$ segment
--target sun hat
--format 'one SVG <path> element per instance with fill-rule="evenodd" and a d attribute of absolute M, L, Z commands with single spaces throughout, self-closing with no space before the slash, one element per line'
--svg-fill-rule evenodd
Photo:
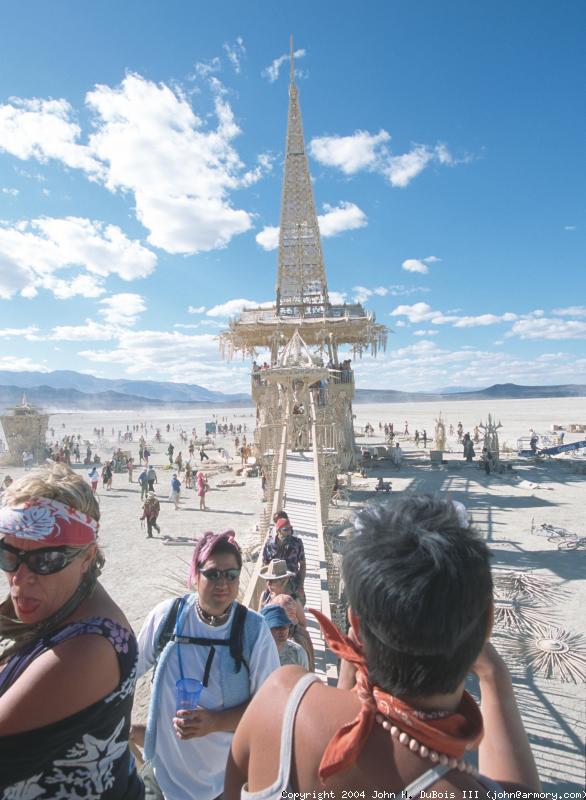
<path fill-rule="evenodd" d="M 286 561 L 282 559 L 272 559 L 269 564 L 262 567 L 259 574 L 259 578 L 266 580 L 279 580 L 288 577 L 295 577 L 295 573 L 288 570 Z"/>
<path fill-rule="evenodd" d="M 292 527 L 289 519 L 279 518 L 281 519 L 278 519 L 275 526 L 277 530 L 281 530 L 285 527 Z"/>
<path fill-rule="evenodd" d="M 275 604 L 271 604 L 264 607 L 260 612 L 270 628 L 283 627 L 290 626 L 291 622 L 285 611 L 280 605 Z"/>

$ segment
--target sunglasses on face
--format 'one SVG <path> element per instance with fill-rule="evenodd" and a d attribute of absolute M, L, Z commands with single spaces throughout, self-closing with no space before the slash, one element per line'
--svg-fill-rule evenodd
<path fill-rule="evenodd" d="M 215 569 L 214 567 L 206 570 L 200 570 L 200 574 L 204 576 L 208 581 L 217 582 L 222 578 L 231 583 L 238 579 L 241 571 L 240 568 L 232 568 L 224 570 Z"/>
<path fill-rule="evenodd" d="M 84 552 L 88 548 L 52 547 L 42 548 L 30 551 L 20 550 L 0 541 L 0 570 L 11 573 L 16 572 L 23 562 L 31 572 L 38 575 L 48 575 L 56 573 L 62 570 Z"/>

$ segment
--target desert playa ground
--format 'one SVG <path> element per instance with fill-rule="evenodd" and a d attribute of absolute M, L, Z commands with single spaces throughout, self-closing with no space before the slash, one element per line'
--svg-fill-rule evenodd
<path fill-rule="evenodd" d="M 417 427 L 432 436 L 440 409 L 448 427 L 462 421 L 465 431 L 470 431 L 490 413 L 501 422 L 500 440 L 512 449 L 505 457 L 513 468 L 502 475 L 487 475 L 474 464 L 466 464 L 454 437 L 449 437 L 443 466 L 431 467 L 428 450 L 416 446 L 412 438 L 398 437 L 406 457 L 399 472 L 385 460 L 375 463 L 366 479 L 355 477 L 349 503 L 330 509 L 333 527 L 366 502 L 380 502 L 372 489 L 379 475 L 392 481 L 393 494 L 384 496 L 387 503 L 402 492 L 440 492 L 464 503 L 492 549 L 498 595 L 509 601 L 509 630 L 502 621 L 496 628 L 495 643 L 504 652 L 514 677 L 518 701 L 538 764 L 544 790 L 551 792 L 580 792 L 584 786 L 584 683 L 564 682 L 558 665 L 576 665 L 584 672 L 586 653 L 586 634 L 583 609 L 586 602 L 585 548 L 564 549 L 564 540 L 552 541 L 542 533 L 541 524 L 550 524 L 585 537 L 586 459 L 585 452 L 553 458 L 521 459 L 513 452 L 518 436 L 527 436 L 530 428 L 546 434 L 552 426 L 586 422 L 586 399 L 585 398 L 483 402 L 479 401 L 355 406 L 357 432 L 369 421 L 375 428 L 375 436 L 356 440 L 369 446 L 383 441 L 377 423 L 392 422 L 401 433 L 407 419 L 411 435 Z M 137 632 L 148 610 L 166 596 L 182 592 L 192 547 L 180 538 L 192 539 L 207 530 L 234 529 L 244 548 L 259 544 L 255 526 L 263 505 L 259 478 L 234 479 L 234 473 L 223 471 L 218 450 L 208 449 L 211 461 L 204 462 L 211 488 L 207 499 L 209 511 L 200 512 L 195 490 L 184 490 L 179 512 L 167 499 L 171 474 L 165 452 L 170 440 L 186 459 L 186 447 L 179 442 L 179 430 L 204 432 L 204 423 L 214 417 L 245 426 L 250 439 L 255 421 L 253 408 L 215 409 L 196 411 L 97 412 L 54 414 L 49 423 L 57 438 L 67 433 L 79 433 L 95 445 L 103 460 L 118 446 L 117 433 L 136 423 L 148 422 L 147 438 L 153 449 L 151 460 L 158 472 L 161 536 L 148 540 L 140 522 L 141 507 L 139 485 L 128 482 L 127 474 L 115 474 L 111 492 L 99 491 L 102 516 L 101 536 L 107 562 L 102 581 L 125 612 Z M 561 651 L 551 677 L 544 676 L 532 661 L 537 638 L 552 638 Z M 512 572 L 529 576 L 529 594 L 521 593 L 516 604 L 511 604 L 505 581 Z M 148 681 L 138 691 L 135 711 L 137 719 L 143 718 L 148 700 Z M 235 455 L 233 436 L 217 438 L 213 446 Z M 93 434 L 93 428 L 104 426 L 107 435 L 100 445 Z M 160 428 L 165 439 L 160 445 L 153 442 L 156 429 Z M 120 446 L 132 450 L 137 462 L 138 436 L 133 444 Z M 244 485 L 226 487 L 219 484 L 228 478 Z M 22 470 L 3 468 L 0 477 L 9 471 L 15 478 Z M 566 433 L 566 443 L 586 436 Z M 525 623 L 534 626 L 531 631 L 518 628 Z M 168 422 L 172 427 L 168 435 L 164 429 Z"/>

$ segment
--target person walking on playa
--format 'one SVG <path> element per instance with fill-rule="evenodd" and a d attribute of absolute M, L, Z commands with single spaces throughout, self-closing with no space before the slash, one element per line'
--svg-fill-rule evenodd
<path fill-rule="evenodd" d="M 206 453 L 202 444 L 200 451 L 199 450 L 200 459 L 200 463 L 203 463 L 204 460 L 209 460 L 209 456 Z"/>
<path fill-rule="evenodd" d="M 133 482 L 133 477 L 134 461 L 132 457 L 130 457 L 127 462 L 128 478 L 128 482 L 131 483 Z"/>
<path fill-rule="evenodd" d="M 155 470 L 152 466 L 147 469 L 147 482 L 149 491 L 154 491 L 154 484 L 158 482 L 157 475 Z"/>
<path fill-rule="evenodd" d="M 140 519 L 142 521 L 146 520 L 147 528 L 147 538 L 153 538 L 152 535 L 153 528 L 156 529 L 159 535 L 161 534 L 157 521 L 160 511 L 160 504 L 154 492 L 149 492 L 143 506 L 143 513 Z"/>
<path fill-rule="evenodd" d="M 167 454 L 169 459 L 169 463 L 172 467 L 173 464 L 174 446 L 171 442 L 168 446 L 167 450 Z"/>
<path fill-rule="evenodd" d="M 138 482 L 140 486 L 141 490 L 141 502 L 146 497 L 148 489 L 147 470 L 145 466 L 141 471 L 138 477 Z"/>
<path fill-rule="evenodd" d="M 180 493 L 181 487 L 181 483 L 175 472 L 172 477 L 170 485 L 170 489 L 169 500 L 174 503 L 175 510 L 179 510 Z"/>
<path fill-rule="evenodd" d="M 196 482 L 196 488 L 197 494 L 199 498 L 199 509 L 203 511 L 203 510 L 207 510 L 205 500 L 206 494 L 209 487 L 206 478 L 204 471 L 197 471 Z"/>
<path fill-rule="evenodd" d="M 103 488 L 107 491 L 111 490 L 113 473 L 112 472 L 111 462 L 106 461 L 102 469 L 102 478 Z"/>
<path fill-rule="evenodd" d="M 99 478 L 99 474 L 97 469 L 94 465 L 91 470 L 88 471 L 88 478 L 90 482 L 91 488 L 94 495 L 97 493 L 97 490 Z"/>

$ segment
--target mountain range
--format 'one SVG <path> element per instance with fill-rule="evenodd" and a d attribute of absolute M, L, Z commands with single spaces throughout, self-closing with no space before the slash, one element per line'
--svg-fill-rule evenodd
<path fill-rule="evenodd" d="M 61 370 L 48 373 L 0 371 L 0 409 L 5 409 L 20 403 L 23 391 L 34 405 L 47 410 L 105 410 L 151 408 L 170 405 L 182 407 L 189 405 L 206 406 L 211 405 L 234 406 L 251 405 L 251 399 L 249 394 L 228 394 L 209 390 L 196 384 L 101 378 L 69 370 Z M 390 390 L 357 389 L 355 403 L 395 403 L 452 400 L 510 399 L 577 397 L 586 397 L 586 385 L 526 386 L 507 383 L 480 389 L 466 389 L 462 387 L 448 387 L 436 392 L 409 392 Z"/>

